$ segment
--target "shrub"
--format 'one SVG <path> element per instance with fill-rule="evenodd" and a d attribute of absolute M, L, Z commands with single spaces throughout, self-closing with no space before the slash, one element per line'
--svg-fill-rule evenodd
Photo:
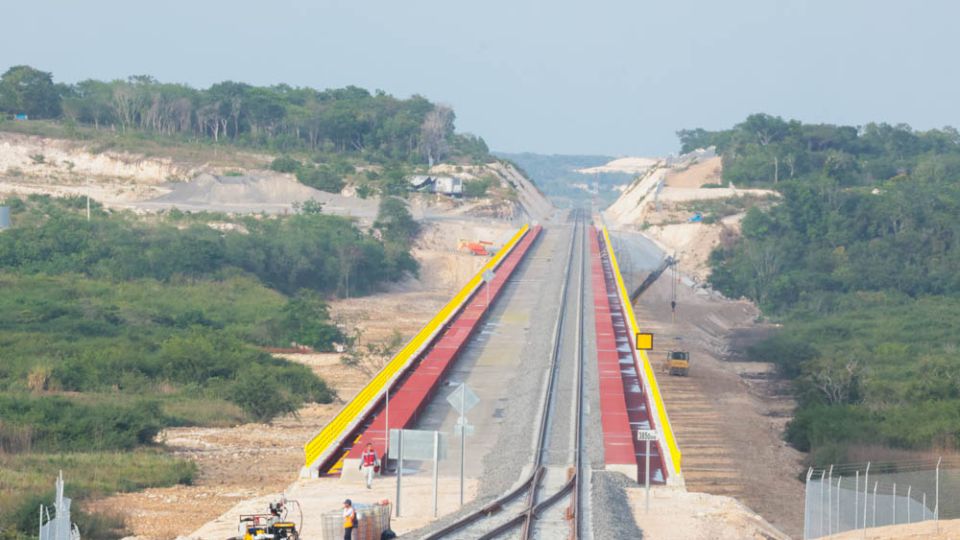
<path fill-rule="evenodd" d="M 296 173 L 301 167 L 301 163 L 297 160 L 288 156 L 281 156 L 273 160 L 270 165 L 271 170 L 282 173 Z"/>
<path fill-rule="evenodd" d="M 274 374 L 262 368 L 254 366 L 241 373 L 233 386 L 229 399 L 241 407 L 245 413 L 258 421 L 267 422 L 279 415 L 293 413 L 297 410 L 298 401 L 293 396 L 291 390 L 285 387 L 275 378 Z"/>
<path fill-rule="evenodd" d="M 489 188 L 496 184 L 496 180 L 488 177 L 475 180 L 468 180 L 463 183 L 463 195 L 466 197 L 478 198 L 486 195 Z"/>
<path fill-rule="evenodd" d="M 81 404 L 59 397 L 31 397 L 0 394 L 0 415 L 7 424 L 31 427 L 31 448 L 41 450 L 131 449 L 137 446 L 152 443 L 162 426 L 163 418 L 158 402 L 140 401 L 127 406 L 101 404 L 93 405 Z"/>
<path fill-rule="evenodd" d="M 296 176 L 301 183 L 319 190 L 332 193 L 339 193 L 343 188 L 345 184 L 344 180 L 335 172 L 328 167 L 324 166 L 316 167 L 303 167 L 296 172 Z"/>

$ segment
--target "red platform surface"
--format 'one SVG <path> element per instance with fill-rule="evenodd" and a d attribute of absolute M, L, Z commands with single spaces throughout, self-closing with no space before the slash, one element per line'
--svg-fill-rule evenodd
<path fill-rule="evenodd" d="M 411 370 L 410 374 L 391 392 L 389 404 L 389 425 L 382 405 L 364 430 L 360 431 L 348 453 L 347 458 L 359 459 L 360 455 L 368 442 L 373 444 L 375 451 L 382 456 L 386 451 L 386 435 L 390 429 L 407 428 L 416 421 L 417 416 L 435 392 L 447 371 L 474 334 L 488 309 L 486 288 L 489 287 L 489 299 L 492 304 L 514 271 L 521 262 L 541 232 L 542 227 L 536 226 L 531 229 L 497 268 L 494 279 L 489 283 L 485 283 L 478 288 L 456 316 L 436 339 L 431 347 Z"/>
<path fill-rule="evenodd" d="M 628 465 L 636 467 L 638 481 L 643 482 L 643 469 L 645 445 L 636 440 L 635 434 L 638 429 L 651 429 L 655 427 L 648 413 L 649 408 L 637 370 L 632 349 L 623 320 L 622 308 L 611 268 L 606 260 L 606 253 L 597 234 L 590 234 L 591 266 L 591 284 L 594 298 L 595 326 L 597 337 L 597 362 L 599 377 L 600 402 L 605 464 L 611 465 Z M 651 483 L 661 483 L 666 479 L 658 443 L 651 445 Z"/>

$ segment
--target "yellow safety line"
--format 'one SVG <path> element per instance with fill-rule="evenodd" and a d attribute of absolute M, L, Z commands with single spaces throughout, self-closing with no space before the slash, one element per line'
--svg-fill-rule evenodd
<path fill-rule="evenodd" d="M 657 381 L 646 351 L 638 351 L 643 361 L 644 373 L 650 387 L 657 413 L 658 424 L 662 429 L 674 468 L 677 474 L 681 474 L 681 461 L 682 455 L 678 447 L 662 398 Z M 610 260 L 620 294 L 621 302 L 625 307 L 625 311 L 633 331 L 630 337 L 632 339 L 639 331 L 634 312 L 622 278 L 607 228 L 604 225 L 602 229 Z"/>
<path fill-rule="evenodd" d="M 529 225 L 524 225 L 450 301 L 419 331 L 374 377 L 323 429 L 304 446 L 305 458 L 305 465 L 309 467 L 342 438 L 345 433 L 352 428 L 358 417 L 367 410 L 370 405 L 380 397 L 386 385 L 402 372 L 454 313 L 459 310 L 480 285 L 485 272 L 495 268 L 512 250 L 529 229 Z"/>

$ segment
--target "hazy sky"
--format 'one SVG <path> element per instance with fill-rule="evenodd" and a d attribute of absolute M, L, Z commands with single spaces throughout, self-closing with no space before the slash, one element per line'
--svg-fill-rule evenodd
<path fill-rule="evenodd" d="M 0 70 L 22 62 L 54 73 L 56 81 L 74 82 L 86 78 L 113 79 L 139 73 L 202 87 L 227 79 L 257 84 L 285 83 L 323 88 L 353 84 L 402 96 L 418 93 L 456 108 L 458 129 L 479 134 L 496 150 L 554 153 L 659 154 L 677 151 L 676 129 L 695 127 L 724 128 L 755 112 L 766 112 L 811 122 L 862 124 L 870 121 L 905 122 L 922 129 L 960 124 L 957 60 L 960 1 L 779 1 L 775 0 L 681 1 L 612 0 L 608 1 L 308 0 L 166 0 L 158 3 L 133 0 L 6 0 L 0 36 Z"/>

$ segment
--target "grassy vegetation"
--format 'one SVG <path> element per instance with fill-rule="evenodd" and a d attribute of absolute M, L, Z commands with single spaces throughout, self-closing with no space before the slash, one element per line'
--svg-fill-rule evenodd
<path fill-rule="evenodd" d="M 795 381 L 799 404 L 786 438 L 819 465 L 850 460 L 851 449 L 880 446 L 909 451 L 951 450 L 960 446 L 960 360 L 955 335 L 960 319 L 960 221 L 960 138 L 954 128 L 916 132 L 908 127 L 870 124 L 860 129 L 848 126 L 809 125 L 756 114 L 732 129 L 716 132 L 697 130 L 680 133 L 686 148 L 714 144 L 724 158 L 724 181 L 773 187 L 783 196 L 773 207 L 750 209 L 742 223 L 743 237 L 734 244 L 720 246 L 712 255 L 711 283 L 730 297 L 748 297 L 759 304 L 767 316 L 785 323 L 782 331 L 750 351 L 756 359 L 776 361 L 782 373 Z"/>
<path fill-rule="evenodd" d="M 108 212 L 95 203 L 90 221 L 85 218 L 85 201 L 33 196 L 5 201 L 13 210 L 14 228 L 0 234 L 0 354 L 0 498 L 0 523 L 15 523 L 2 535 L 31 534 L 35 525 L 33 518 L 19 525 L 22 510 L 48 496 L 58 466 L 64 467 L 75 497 L 191 481 L 192 467 L 156 451 L 156 436 L 164 427 L 189 425 L 224 426 L 249 421 L 265 421 L 295 410 L 305 402 L 330 402 L 335 394 L 309 368 L 270 356 L 263 347 L 289 346 L 293 342 L 326 351 L 348 339 L 330 318 L 326 300 L 333 295 L 366 293 L 417 268 L 408 251 L 417 228 L 402 200 L 385 197 L 374 233 L 361 231 L 348 219 L 324 215 L 316 205 L 305 205 L 292 216 L 234 218 L 222 215 L 172 213 L 147 217 Z M 81 518 L 94 534 L 85 537 L 113 537 L 123 526 L 106 516 Z M 233 223 L 231 231 L 214 230 L 209 223 Z M 86 467 L 97 458 L 110 467 Z M 117 451 L 126 456 L 122 462 L 113 459 Z"/>
<path fill-rule="evenodd" d="M 776 196 L 759 197 L 761 196 L 734 196 L 717 199 L 708 199 L 677 203 L 676 209 L 691 213 L 700 213 L 704 223 L 715 223 L 726 217 L 742 213 L 751 208 L 757 207 L 762 208 L 769 208 L 776 200 Z"/>
<path fill-rule="evenodd" d="M 960 372 L 958 368 L 955 329 L 960 323 L 960 303 L 954 298 L 939 296 L 912 298 L 891 293 L 878 292 L 853 294 L 835 298 L 834 305 L 794 312 L 783 331 L 754 347 L 749 353 L 755 358 L 775 361 L 782 373 L 795 379 L 801 406 L 787 433 L 787 439 L 799 449 L 813 452 L 817 463 L 843 462 L 847 459 L 847 446 L 861 441 L 903 449 L 954 448 L 960 435 Z"/>
<path fill-rule="evenodd" d="M 66 481 L 66 495 L 77 500 L 149 488 L 191 483 L 197 469 L 192 462 L 174 458 L 156 450 L 143 449 L 132 452 L 97 452 L 0 454 L 0 538 L 19 538 L 25 533 L 35 534 L 39 504 L 50 505 L 54 497 L 54 480 L 62 470 Z M 73 516 L 84 538 L 122 538 L 124 522 L 110 516 L 91 515 L 83 511 L 82 506 L 73 505 Z"/>

